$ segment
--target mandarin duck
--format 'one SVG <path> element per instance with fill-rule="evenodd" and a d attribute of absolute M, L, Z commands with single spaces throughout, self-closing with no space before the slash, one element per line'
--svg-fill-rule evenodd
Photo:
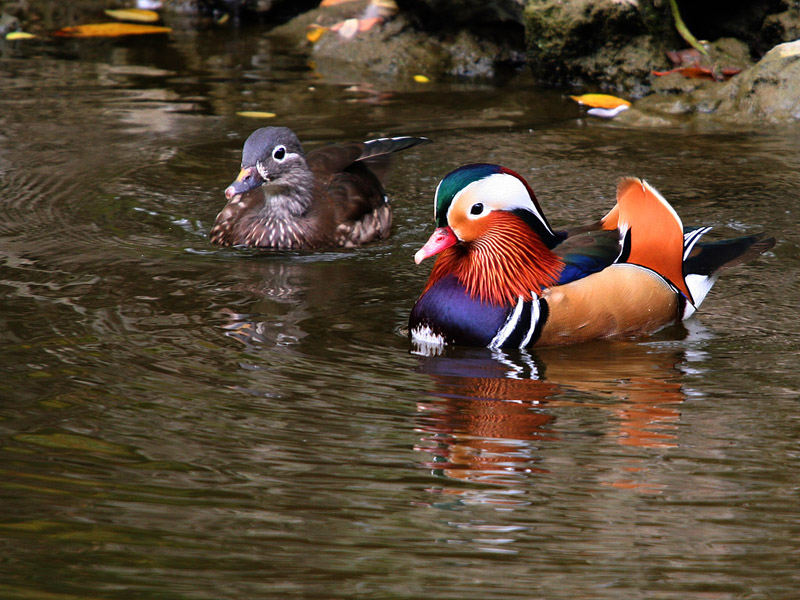
<path fill-rule="evenodd" d="M 228 202 L 218 215 L 210 234 L 210 241 L 221 246 L 237 245 L 279 249 L 310 249 L 326 247 L 353 247 L 388 237 L 391 225 L 391 206 L 383 188 L 390 153 L 431 141 L 427 138 L 406 136 L 332 145 L 304 153 L 300 142 L 294 132 L 284 127 L 264 127 L 253 132 L 244 143 L 240 174 L 224 191 Z"/>
<path fill-rule="evenodd" d="M 774 238 L 765 239 L 762 234 L 699 244 L 699 240 L 711 227 L 684 227 L 680 218 L 667 201 L 649 184 L 637 178 L 623 178 L 618 185 L 616 206 L 598 222 L 566 231 L 555 231 L 547 221 L 534 194 L 524 178 L 507 168 L 486 164 L 472 164 L 454 170 L 439 183 L 434 200 L 436 230 L 415 256 L 416 263 L 438 254 L 427 283 L 409 318 L 409 336 L 419 346 L 429 349 L 448 344 L 484 346 L 494 349 L 560 345 L 602 338 L 619 338 L 650 334 L 671 323 L 691 316 L 699 306 L 722 270 L 763 253 L 775 244 Z"/>

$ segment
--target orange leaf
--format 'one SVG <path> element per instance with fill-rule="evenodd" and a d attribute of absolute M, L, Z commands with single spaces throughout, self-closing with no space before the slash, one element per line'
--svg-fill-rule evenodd
<path fill-rule="evenodd" d="M 664 71 L 652 71 L 653 75 L 660 76 L 665 76 L 674 73 L 679 73 L 687 78 L 713 80 L 722 81 L 728 79 L 734 75 L 738 74 L 743 69 L 728 67 L 716 70 L 709 67 L 697 66 L 686 66 Z"/>
<path fill-rule="evenodd" d="M 571 96 L 569 97 L 580 104 L 595 108 L 610 109 L 614 109 L 623 106 L 629 107 L 632 104 L 628 101 L 611 95 L 601 94 L 585 94 L 581 96 Z"/>
<path fill-rule="evenodd" d="M 308 26 L 307 30 L 306 35 L 307 40 L 312 44 L 317 42 L 327 30 L 327 28 L 323 26 L 317 24 L 313 24 Z"/>
<path fill-rule="evenodd" d="M 134 35 L 167 33 L 171 32 L 171 28 L 158 26 L 122 23 L 101 23 L 97 24 L 90 24 L 63 28 L 54 32 L 53 35 L 61 37 L 117 37 L 129 35 Z"/>

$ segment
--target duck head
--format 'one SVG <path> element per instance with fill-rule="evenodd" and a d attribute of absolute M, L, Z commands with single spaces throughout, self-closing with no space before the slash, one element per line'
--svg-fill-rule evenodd
<path fill-rule="evenodd" d="M 550 250 L 564 238 L 552 230 L 531 188 L 521 176 L 507 168 L 489 164 L 471 164 L 459 168 L 447 175 L 438 185 L 434 200 L 435 231 L 415 256 L 416 263 L 435 255 L 439 255 L 424 293 L 445 275 L 454 274 L 472 297 L 495 304 L 514 303 L 521 296 L 527 300 L 556 281 L 564 263 Z"/>
<path fill-rule="evenodd" d="M 241 169 L 235 181 L 225 189 L 225 195 L 228 200 L 237 195 L 258 187 L 266 183 L 279 185 L 283 183 L 291 185 L 296 174 L 306 174 L 308 169 L 301 143 L 292 130 L 284 127 L 265 127 L 254 131 L 245 142 L 242 154 Z"/>
<path fill-rule="evenodd" d="M 490 164 L 470 164 L 452 171 L 438 184 L 434 199 L 434 218 L 437 227 L 426 244 L 415 255 L 416 264 L 458 243 L 466 245 L 479 243 L 500 231 L 509 214 L 522 222 L 550 249 L 562 241 L 548 223 L 531 188 L 521 176 L 510 169 Z"/>

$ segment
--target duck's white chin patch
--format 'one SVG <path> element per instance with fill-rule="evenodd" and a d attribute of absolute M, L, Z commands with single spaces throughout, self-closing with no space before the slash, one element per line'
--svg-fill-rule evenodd
<path fill-rule="evenodd" d="M 411 330 L 411 340 L 415 347 L 414 353 L 427 356 L 439 354 L 446 345 L 446 340 L 442 335 L 435 332 L 427 325 L 421 326 Z"/>

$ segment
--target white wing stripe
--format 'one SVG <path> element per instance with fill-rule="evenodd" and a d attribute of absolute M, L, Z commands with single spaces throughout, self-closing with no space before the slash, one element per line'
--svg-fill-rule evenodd
<path fill-rule="evenodd" d="M 521 295 L 513 311 L 509 316 L 506 321 L 489 344 L 488 347 L 492 349 L 497 349 L 501 347 L 506 340 L 514 331 L 517 325 L 523 309 L 524 301 Z"/>
<path fill-rule="evenodd" d="M 526 347 L 530 341 L 537 326 L 540 315 L 540 307 L 538 297 L 532 292 L 533 301 L 531 303 L 531 316 L 529 329 L 525 337 L 519 346 L 521 350 Z"/>

